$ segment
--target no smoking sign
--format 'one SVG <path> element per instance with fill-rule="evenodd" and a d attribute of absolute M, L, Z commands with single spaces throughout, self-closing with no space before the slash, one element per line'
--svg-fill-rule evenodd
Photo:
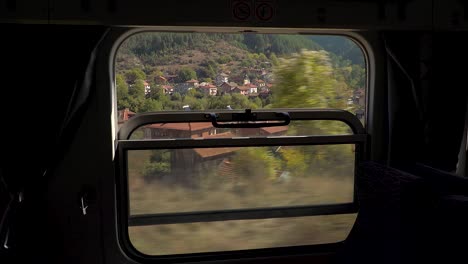
<path fill-rule="evenodd" d="M 233 18 L 238 21 L 252 21 L 269 22 L 273 20 L 276 11 L 275 4 L 275 0 L 231 0 L 231 7 Z"/>

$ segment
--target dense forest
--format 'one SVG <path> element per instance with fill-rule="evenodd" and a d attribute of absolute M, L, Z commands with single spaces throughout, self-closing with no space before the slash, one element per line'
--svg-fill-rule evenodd
<path fill-rule="evenodd" d="M 341 36 L 321 35 L 315 35 L 308 37 L 313 41 L 319 45 L 325 50 L 329 51 L 332 56 L 336 56 L 343 60 L 350 60 L 351 64 L 355 64 L 363 68 L 365 67 L 365 59 L 362 51 L 357 44 L 350 39 Z"/>

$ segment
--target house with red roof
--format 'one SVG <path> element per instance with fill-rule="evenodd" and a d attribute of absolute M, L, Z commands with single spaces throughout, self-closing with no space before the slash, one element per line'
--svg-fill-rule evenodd
<path fill-rule="evenodd" d="M 185 82 L 186 83 L 191 87 L 198 87 L 199 85 L 199 81 L 194 79 L 191 79 Z"/>
<path fill-rule="evenodd" d="M 213 127 L 211 122 L 188 122 L 186 123 L 163 123 L 153 124 L 145 126 L 144 130 L 145 138 L 148 139 L 174 138 L 188 138 L 205 137 L 211 135 L 216 134 L 216 128 Z"/>
<path fill-rule="evenodd" d="M 197 87 L 199 88 L 197 89 L 203 93 L 203 94 L 213 96 L 217 95 L 218 89 L 215 85 L 211 84 L 205 84 L 207 85 Z"/>

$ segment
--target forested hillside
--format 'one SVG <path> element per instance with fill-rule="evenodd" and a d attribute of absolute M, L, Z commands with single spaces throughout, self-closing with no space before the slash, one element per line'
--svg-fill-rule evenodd
<path fill-rule="evenodd" d="M 163 110 L 181 110 L 183 105 L 188 105 L 192 109 L 208 109 L 214 107 L 225 108 L 229 105 L 241 108 L 257 108 L 272 107 L 275 89 L 279 95 L 285 84 L 294 83 L 302 85 L 295 76 L 275 76 L 288 71 L 279 69 L 297 54 L 305 54 L 304 51 L 316 51 L 325 50 L 326 60 L 320 60 L 320 63 L 330 64 L 332 73 L 326 76 L 334 83 L 334 98 L 329 98 L 331 105 L 339 105 L 348 110 L 354 110 L 358 107 L 346 107 L 347 100 L 353 96 L 353 92 L 363 88 L 365 84 L 365 75 L 364 58 L 358 46 L 347 38 L 338 36 L 320 36 L 261 34 L 181 33 L 142 33 L 130 37 L 121 47 L 118 53 L 116 66 L 119 109 L 126 108 L 136 112 Z M 274 84 L 276 78 L 284 80 L 281 88 Z M 298 78 L 304 73 L 293 72 Z M 288 88 L 291 93 L 296 88 Z M 341 100 L 338 104 L 333 100 Z M 297 70 L 303 69 L 299 65 Z"/>
<path fill-rule="evenodd" d="M 348 38 L 344 38 L 340 36 L 318 35 L 308 37 L 313 41 L 322 47 L 322 48 L 339 57 L 343 60 L 349 60 L 351 64 L 356 64 L 364 68 L 365 66 L 365 62 L 364 58 L 363 53 L 357 44 L 352 41 L 352 40 Z"/>

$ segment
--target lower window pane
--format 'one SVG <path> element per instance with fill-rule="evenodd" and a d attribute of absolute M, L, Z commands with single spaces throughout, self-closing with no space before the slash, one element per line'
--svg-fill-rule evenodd
<path fill-rule="evenodd" d="M 266 208 L 281 206 L 316 205 L 348 203 L 353 202 L 354 188 L 354 145 L 309 145 L 303 146 L 184 149 L 135 150 L 128 151 L 128 174 L 130 215 L 205 211 L 212 210 Z M 149 255 L 165 255 L 240 250 L 330 243 L 343 241 L 349 233 L 356 218 L 356 214 L 316 216 L 250 220 L 234 220 L 214 222 L 179 224 L 169 224 L 150 226 L 129 226 L 129 233 L 131 242 L 137 250 Z"/>
<path fill-rule="evenodd" d="M 287 206 L 315 205 L 349 203 L 353 202 L 354 188 L 354 145 L 308 145 L 302 146 L 223 148 L 169 149 L 128 151 L 128 163 L 130 210 L 131 215 L 234 209 L 240 209 Z"/>
<path fill-rule="evenodd" d="M 356 214 L 347 214 L 345 215 L 334 215 L 270 219 L 226 221 L 199 223 L 162 225 L 151 226 L 129 227 L 130 241 L 137 250 L 148 255 L 163 255 L 226 251 L 280 247 L 331 243 L 343 241 L 349 233 L 356 218 Z"/>

